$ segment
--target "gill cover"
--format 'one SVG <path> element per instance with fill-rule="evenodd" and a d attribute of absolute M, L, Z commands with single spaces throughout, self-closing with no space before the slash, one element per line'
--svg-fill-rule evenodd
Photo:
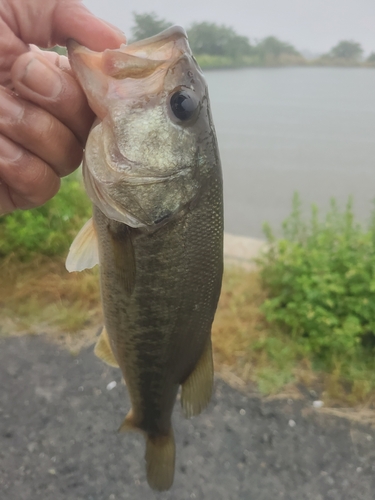
<path fill-rule="evenodd" d="M 182 28 L 175 26 L 151 38 L 128 45 L 122 45 L 119 49 L 94 52 L 70 40 L 68 44 L 69 58 L 73 69 L 97 117 L 86 144 L 83 171 L 86 190 L 92 201 L 108 217 L 133 227 L 155 227 L 168 220 L 194 200 L 199 195 L 202 158 L 201 153 L 209 137 L 203 133 L 209 123 L 207 89 L 203 76 L 192 55 L 185 32 Z"/>

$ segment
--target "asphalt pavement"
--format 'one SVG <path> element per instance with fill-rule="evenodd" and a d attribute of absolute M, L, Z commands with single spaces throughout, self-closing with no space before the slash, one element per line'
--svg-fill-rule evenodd
<path fill-rule="evenodd" d="M 169 492 L 156 494 L 149 489 L 145 480 L 143 437 L 136 433 L 118 434 L 116 430 L 129 409 L 129 399 L 119 371 L 106 366 L 93 355 L 92 348 L 82 350 L 78 356 L 42 336 L 7 337 L 0 341 L 0 498 L 8 500 L 81 500 L 159 499 L 242 500 L 375 500 L 375 431 L 370 427 L 325 414 L 313 408 L 311 400 L 263 399 L 257 395 L 239 392 L 217 377 L 212 402 L 203 414 L 191 420 L 184 420 L 177 401 L 173 418 L 177 447 L 175 483 Z"/>

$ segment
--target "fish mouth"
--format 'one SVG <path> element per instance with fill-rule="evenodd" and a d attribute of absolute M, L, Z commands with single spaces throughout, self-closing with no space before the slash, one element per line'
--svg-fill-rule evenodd
<path fill-rule="evenodd" d="M 191 54 L 191 50 L 187 42 L 188 38 L 185 30 L 180 26 L 175 25 L 154 36 L 138 41 L 132 43 L 128 45 L 122 44 L 121 48 L 127 53 L 141 58 L 145 58 L 153 60 L 165 60 L 174 59 L 180 55 L 187 53 Z"/>
<path fill-rule="evenodd" d="M 70 63 L 89 101 L 91 108 L 102 120 L 106 114 L 106 105 L 100 102 L 106 96 L 105 100 L 116 99 L 120 96 L 127 97 L 131 96 L 135 98 L 144 94 L 146 86 L 148 94 L 156 94 L 161 91 L 163 83 L 162 75 L 167 73 L 170 67 L 177 63 L 181 57 L 188 55 L 192 56 L 185 30 L 179 26 L 174 26 L 154 36 L 128 45 L 123 44 L 116 50 L 107 49 L 102 52 L 95 52 L 79 44 L 71 38 L 67 42 L 67 46 Z"/>
<path fill-rule="evenodd" d="M 170 172 L 166 174 L 153 175 L 139 175 L 138 173 L 130 174 L 124 166 L 126 163 L 121 166 L 122 167 L 113 168 L 113 166 L 108 160 L 104 160 L 105 164 L 112 173 L 113 171 L 113 176 L 110 176 L 107 180 L 101 179 L 95 179 L 104 185 L 110 185 L 119 180 L 120 178 L 122 184 L 133 185 L 148 185 L 152 184 L 165 183 L 173 180 L 179 177 L 184 177 L 187 173 L 182 169 L 177 170 L 174 172 Z M 128 162 L 134 164 L 138 167 L 138 164 L 134 162 Z M 148 170 L 150 171 L 153 169 L 149 166 Z"/>
<path fill-rule="evenodd" d="M 185 175 L 185 171 L 179 171 L 173 174 L 154 176 L 146 176 L 122 177 L 122 183 L 130 185 L 145 185 L 162 183 L 170 181 Z"/>
<path fill-rule="evenodd" d="M 78 64 L 82 64 L 93 70 L 100 70 L 106 75 L 116 79 L 133 78 L 144 78 L 150 74 L 163 64 L 177 60 L 180 56 L 187 53 L 191 54 L 190 48 L 187 42 L 187 35 L 184 29 L 179 26 L 174 26 L 159 34 L 141 41 L 135 42 L 129 45 L 122 44 L 119 49 L 111 50 L 107 49 L 103 52 L 95 52 L 90 50 L 71 39 L 68 40 L 67 45 L 69 57 L 74 67 Z"/>

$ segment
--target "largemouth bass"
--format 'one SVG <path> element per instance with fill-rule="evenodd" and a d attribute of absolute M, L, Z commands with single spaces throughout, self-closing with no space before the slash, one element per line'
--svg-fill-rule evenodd
<path fill-rule="evenodd" d="M 93 218 L 83 228 L 73 243 L 67 261 L 68 271 L 79 271 L 99 263 L 101 290 L 105 326 L 94 351 L 107 363 L 121 368 L 130 396 L 132 407 L 119 430 L 140 430 L 146 437 L 146 464 L 148 484 L 155 490 L 168 490 L 174 481 L 175 444 L 171 422 L 172 411 L 180 385 L 182 409 L 187 417 L 199 414 L 210 401 L 213 382 L 213 366 L 210 332 L 220 292 L 222 276 L 223 201 L 221 167 L 206 83 L 189 47 L 185 31 L 179 27 L 172 27 L 157 36 L 113 50 L 95 53 L 71 40 L 68 44 L 69 57 L 73 69 L 97 118 L 87 140 L 83 168 L 85 187 L 93 203 Z"/>

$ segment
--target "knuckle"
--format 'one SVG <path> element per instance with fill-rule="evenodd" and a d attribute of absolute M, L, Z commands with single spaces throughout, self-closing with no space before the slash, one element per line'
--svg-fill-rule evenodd
<path fill-rule="evenodd" d="M 36 158 L 31 160 L 26 168 L 24 168 L 28 182 L 27 185 L 27 192 L 28 198 L 38 205 L 41 205 L 51 198 L 58 191 L 60 180 L 52 170 L 49 165 Z"/>
<path fill-rule="evenodd" d="M 58 190 L 61 181 L 48 165 L 38 158 L 26 153 L 11 165 L 3 164 L 1 169 L 1 176 L 4 181 L 9 187 L 9 193 L 14 192 L 12 199 L 24 200 L 28 209 L 31 206 L 38 206 L 44 203 L 53 196 Z M 21 209 L 19 203 L 15 205 Z"/>
<path fill-rule="evenodd" d="M 17 205 L 13 202 L 9 188 L 5 183 L 0 180 L 0 215 L 3 215 L 11 212 L 17 209 Z"/>
<path fill-rule="evenodd" d="M 29 108 L 25 113 L 25 125 L 30 128 L 33 132 L 34 139 L 36 143 L 45 143 L 55 139 L 59 137 L 59 130 L 58 123 L 54 117 L 48 113 L 40 110 L 36 108 Z"/>
<path fill-rule="evenodd" d="M 34 109 L 29 115 L 27 120 L 29 128 L 34 121 L 34 126 L 32 130 L 32 143 L 29 147 L 36 156 L 41 156 L 47 163 L 51 165 L 57 174 L 61 177 L 67 175 L 76 169 L 80 164 L 82 159 L 83 149 L 74 134 L 66 126 L 53 116 L 46 112 L 38 110 L 35 113 Z"/>
<path fill-rule="evenodd" d="M 49 201 L 52 197 L 56 195 L 60 187 L 60 179 L 57 177 L 50 180 L 50 182 L 46 185 L 44 190 L 36 190 L 27 197 L 35 206 L 40 206 Z"/>
<path fill-rule="evenodd" d="M 67 156 L 66 161 L 66 166 L 65 171 L 68 172 L 64 175 L 67 175 L 71 173 L 78 168 L 82 161 L 83 153 L 83 151 L 81 147 L 76 143 L 75 143 L 70 150 L 70 154 Z"/>
<path fill-rule="evenodd" d="M 40 162 L 40 164 L 29 170 L 29 183 L 22 195 L 33 207 L 41 206 L 53 197 L 58 192 L 60 185 L 60 180 L 51 170 L 49 166 Z"/>
<path fill-rule="evenodd" d="M 81 163 L 83 154 L 83 150 L 73 135 L 65 138 L 65 140 L 56 145 L 55 151 L 56 151 L 55 157 L 51 164 L 52 167 L 57 174 L 61 177 L 68 175 L 74 171 Z"/>
<path fill-rule="evenodd" d="M 29 167 L 24 173 L 25 182 L 34 182 L 33 176 L 39 175 L 34 169 L 35 165 L 35 160 L 50 165 L 57 175 L 61 177 L 68 175 L 80 165 L 83 153 L 83 148 L 73 131 L 57 118 L 46 110 L 33 104 L 20 101 L 23 103 L 22 110 L 22 117 L 12 122 L 2 123 L 0 117 L 0 133 L 2 132 L 18 143 L 24 148 L 25 152 L 24 154 L 25 158 L 21 158 L 17 163 L 19 170 L 24 163 L 28 163 Z"/>

